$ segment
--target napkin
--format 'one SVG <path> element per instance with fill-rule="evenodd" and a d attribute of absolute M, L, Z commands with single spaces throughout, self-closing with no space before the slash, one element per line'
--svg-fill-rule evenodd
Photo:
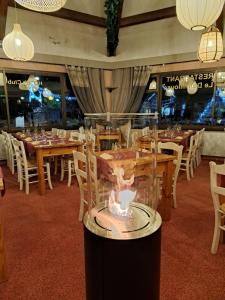
<path fill-rule="evenodd" d="M 107 160 L 112 159 L 113 159 L 113 156 L 109 154 L 105 153 L 104 153 L 100 155 L 100 157 Z"/>

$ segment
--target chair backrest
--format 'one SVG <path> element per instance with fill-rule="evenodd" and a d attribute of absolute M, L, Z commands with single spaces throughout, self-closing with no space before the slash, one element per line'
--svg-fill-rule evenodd
<path fill-rule="evenodd" d="M 19 162 L 20 160 L 20 164 L 23 169 L 24 167 L 24 170 L 27 170 L 28 167 L 26 154 L 24 144 L 22 141 L 19 141 L 15 139 L 13 141 L 15 152 L 16 150 L 16 156 L 18 160 Z"/>
<path fill-rule="evenodd" d="M 61 138 L 66 138 L 67 132 L 66 130 L 62 129 L 58 129 L 57 131 L 57 135 Z"/>
<path fill-rule="evenodd" d="M 79 126 L 79 131 L 82 135 L 83 134 L 85 133 L 84 128 L 82 125 L 80 128 Z"/>
<path fill-rule="evenodd" d="M 87 163 L 86 156 L 84 153 L 76 151 L 73 151 L 73 155 L 75 170 L 75 172 L 79 186 L 82 190 L 83 186 L 83 184 L 87 182 L 87 171 L 86 173 L 87 167 Z"/>
<path fill-rule="evenodd" d="M 148 135 L 149 131 L 149 127 L 145 127 L 143 128 L 142 129 L 142 134 L 143 136 Z"/>
<path fill-rule="evenodd" d="M 52 128 L 51 131 L 53 135 L 57 135 L 58 131 L 58 129 L 56 128 Z"/>
<path fill-rule="evenodd" d="M 193 142 L 191 156 L 194 157 L 198 146 L 199 138 L 200 131 L 198 131 L 192 136 L 193 138 Z"/>
<path fill-rule="evenodd" d="M 218 165 L 214 162 L 212 160 L 209 164 L 210 168 L 210 185 L 211 193 L 215 210 L 219 210 L 220 208 L 219 194 L 220 195 L 225 196 L 225 187 L 221 187 L 219 184 L 220 181 L 218 177 L 221 175 L 225 176 L 225 164 L 222 164 Z"/>
<path fill-rule="evenodd" d="M 77 140 L 81 140 L 81 136 L 80 132 L 72 131 L 70 133 L 70 139 Z"/>
<path fill-rule="evenodd" d="M 131 120 L 130 120 L 125 124 L 120 126 L 120 130 L 123 137 L 126 143 L 126 146 L 128 149 L 129 145 L 130 136 L 131 126 Z"/>
<path fill-rule="evenodd" d="M 20 145 L 20 143 L 17 139 L 13 137 L 12 139 L 12 143 L 16 157 L 17 167 L 18 171 L 22 170 L 21 169 L 21 161 L 19 149 Z"/>
<path fill-rule="evenodd" d="M 174 173 L 174 175 L 177 179 L 180 168 L 182 156 L 183 149 L 183 145 L 179 145 L 175 143 L 171 142 L 168 142 L 164 143 L 160 142 L 158 144 L 158 150 L 160 154 L 163 149 L 166 150 L 170 150 L 174 152 L 172 153 L 176 156 L 176 160 L 175 158 L 174 163 L 176 166 Z"/>
<path fill-rule="evenodd" d="M 192 155 L 193 151 L 194 140 L 194 136 L 193 134 L 190 138 L 190 142 L 187 154 L 187 158 L 190 159 Z"/>

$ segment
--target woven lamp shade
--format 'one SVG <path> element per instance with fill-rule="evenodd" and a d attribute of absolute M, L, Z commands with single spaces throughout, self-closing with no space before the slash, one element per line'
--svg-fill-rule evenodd
<path fill-rule="evenodd" d="M 222 57 L 223 53 L 223 41 L 222 36 L 220 32 L 215 26 L 210 26 L 207 31 L 202 33 L 200 44 L 198 50 L 198 59 L 202 62 L 215 62 L 219 60 Z"/>
<path fill-rule="evenodd" d="M 67 0 L 15 0 L 16 2 L 22 6 L 31 10 L 42 12 L 51 12 L 56 11 L 62 8 L 65 4 Z"/>
<path fill-rule="evenodd" d="M 176 9 L 177 17 L 180 23 L 186 28 L 190 30 L 203 30 L 207 28 L 213 24 L 217 20 L 221 13 L 224 5 L 224 0 L 176 0 Z"/>
<path fill-rule="evenodd" d="M 13 31 L 5 36 L 2 43 L 3 50 L 6 56 L 13 60 L 26 61 L 30 60 L 33 58 L 34 54 L 34 46 L 32 40 L 22 32 L 20 24 L 14 24 Z"/>

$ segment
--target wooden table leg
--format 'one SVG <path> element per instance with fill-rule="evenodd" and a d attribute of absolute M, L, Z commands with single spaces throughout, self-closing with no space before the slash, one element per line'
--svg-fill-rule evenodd
<path fill-rule="evenodd" d="M 37 165 L 38 171 L 38 181 L 39 193 L 42 195 L 46 194 L 45 193 L 45 184 L 44 171 L 44 167 L 43 156 L 42 149 L 38 149 L 36 152 Z"/>
<path fill-rule="evenodd" d="M 0 223 L 0 283 L 5 281 L 6 279 L 5 265 L 4 248 L 3 231 L 2 225 Z"/>
<path fill-rule="evenodd" d="M 172 197 L 172 190 L 173 178 L 174 166 L 173 161 L 169 161 L 167 162 L 166 163 L 166 169 L 163 176 L 163 184 L 162 197 L 158 210 L 161 216 L 163 221 L 169 221 L 171 217 L 171 213 Z"/>

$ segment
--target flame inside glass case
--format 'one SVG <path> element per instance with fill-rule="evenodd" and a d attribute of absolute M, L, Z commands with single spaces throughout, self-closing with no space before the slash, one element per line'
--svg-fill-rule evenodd
<path fill-rule="evenodd" d="M 154 232 L 161 225 L 161 219 L 159 215 L 156 211 L 158 204 L 158 194 L 157 189 L 156 166 L 157 128 L 157 114 L 96 114 L 86 116 L 85 121 L 85 133 L 89 142 L 86 146 L 87 159 L 88 163 L 87 181 L 88 199 L 88 211 L 85 215 L 84 221 L 87 228 L 98 235 L 114 239 L 130 239 L 143 237 Z M 92 139 L 93 131 L 96 139 Z"/>

